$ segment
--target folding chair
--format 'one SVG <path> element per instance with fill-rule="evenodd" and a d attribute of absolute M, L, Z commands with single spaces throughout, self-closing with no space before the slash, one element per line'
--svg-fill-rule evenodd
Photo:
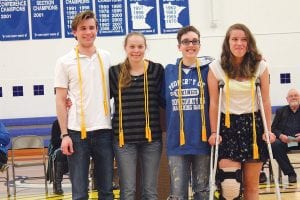
<path fill-rule="evenodd" d="M 16 195 L 16 175 L 15 168 L 26 167 L 37 166 L 41 165 L 43 166 L 44 176 L 42 177 L 31 177 L 27 179 L 33 179 L 44 178 L 45 185 L 45 189 L 46 195 L 48 192 L 47 180 L 46 171 L 46 153 L 44 147 L 44 141 L 42 137 L 34 135 L 22 135 L 24 136 L 20 136 L 12 138 L 11 155 L 12 167 L 13 183 L 14 191 L 14 195 Z M 17 154 L 21 155 L 22 156 L 17 156 Z M 37 156 L 32 156 L 35 155 Z"/>
<path fill-rule="evenodd" d="M 6 177 L 1 177 L 1 179 L 5 179 L 4 180 L 6 184 L 7 192 L 7 197 L 10 197 L 9 180 L 9 168 L 8 168 L 4 170 L 6 171 L 2 173 L 4 174 L 5 173 L 6 175 Z M 2 182 L 4 181 L 0 181 Z"/>

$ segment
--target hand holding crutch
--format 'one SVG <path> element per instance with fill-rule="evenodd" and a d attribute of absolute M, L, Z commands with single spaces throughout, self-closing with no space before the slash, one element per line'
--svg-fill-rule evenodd
<path fill-rule="evenodd" d="M 216 185 L 215 181 L 216 177 L 216 173 L 218 164 L 218 153 L 220 136 L 219 132 L 220 128 L 221 109 L 222 96 L 224 84 L 223 80 L 219 81 L 219 90 L 218 113 L 217 122 L 216 139 L 215 146 L 212 146 L 211 149 L 210 169 L 210 189 L 209 200 L 213 200 L 215 191 L 216 191 Z"/>
<path fill-rule="evenodd" d="M 263 105 L 262 97 L 260 87 L 260 79 L 257 79 L 255 85 L 256 83 L 256 89 L 258 97 L 260 110 L 261 112 L 263 123 L 264 129 L 266 136 L 268 150 L 269 156 L 269 158 L 271 162 L 271 166 L 274 170 L 274 160 L 271 146 L 270 141 L 270 136 L 269 131 L 267 125 L 265 113 Z M 274 180 L 276 192 L 277 200 L 281 200 L 281 196 L 279 187 L 278 178 L 277 174 L 275 172 L 274 175 Z"/>

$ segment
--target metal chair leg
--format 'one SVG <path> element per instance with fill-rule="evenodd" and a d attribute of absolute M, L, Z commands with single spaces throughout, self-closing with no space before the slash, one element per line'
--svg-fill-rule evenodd
<path fill-rule="evenodd" d="M 12 168 L 13 182 L 13 190 L 14 188 L 13 193 L 15 197 L 16 195 L 16 180 L 15 173 L 15 169 L 13 166 Z"/>
<path fill-rule="evenodd" d="M 9 181 L 9 168 L 7 168 L 6 171 L 6 181 L 7 193 L 7 197 L 8 197 L 12 196 L 10 194 Z"/>

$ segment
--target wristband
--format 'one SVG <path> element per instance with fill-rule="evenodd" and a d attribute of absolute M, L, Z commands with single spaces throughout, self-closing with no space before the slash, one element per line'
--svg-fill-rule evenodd
<path fill-rule="evenodd" d="M 61 134 L 61 138 L 63 138 L 67 136 L 70 136 L 69 133 L 67 133 L 62 135 Z"/>

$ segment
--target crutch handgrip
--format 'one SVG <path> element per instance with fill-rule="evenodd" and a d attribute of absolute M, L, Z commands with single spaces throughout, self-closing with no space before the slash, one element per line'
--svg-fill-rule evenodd
<path fill-rule="evenodd" d="M 223 88 L 225 84 L 223 80 L 220 80 L 218 84 L 219 86 L 219 88 Z"/>
<path fill-rule="evenodd" d="M 260 79 L 258 77 L 255 82 L 256 87 L 260 87 Z"/>

